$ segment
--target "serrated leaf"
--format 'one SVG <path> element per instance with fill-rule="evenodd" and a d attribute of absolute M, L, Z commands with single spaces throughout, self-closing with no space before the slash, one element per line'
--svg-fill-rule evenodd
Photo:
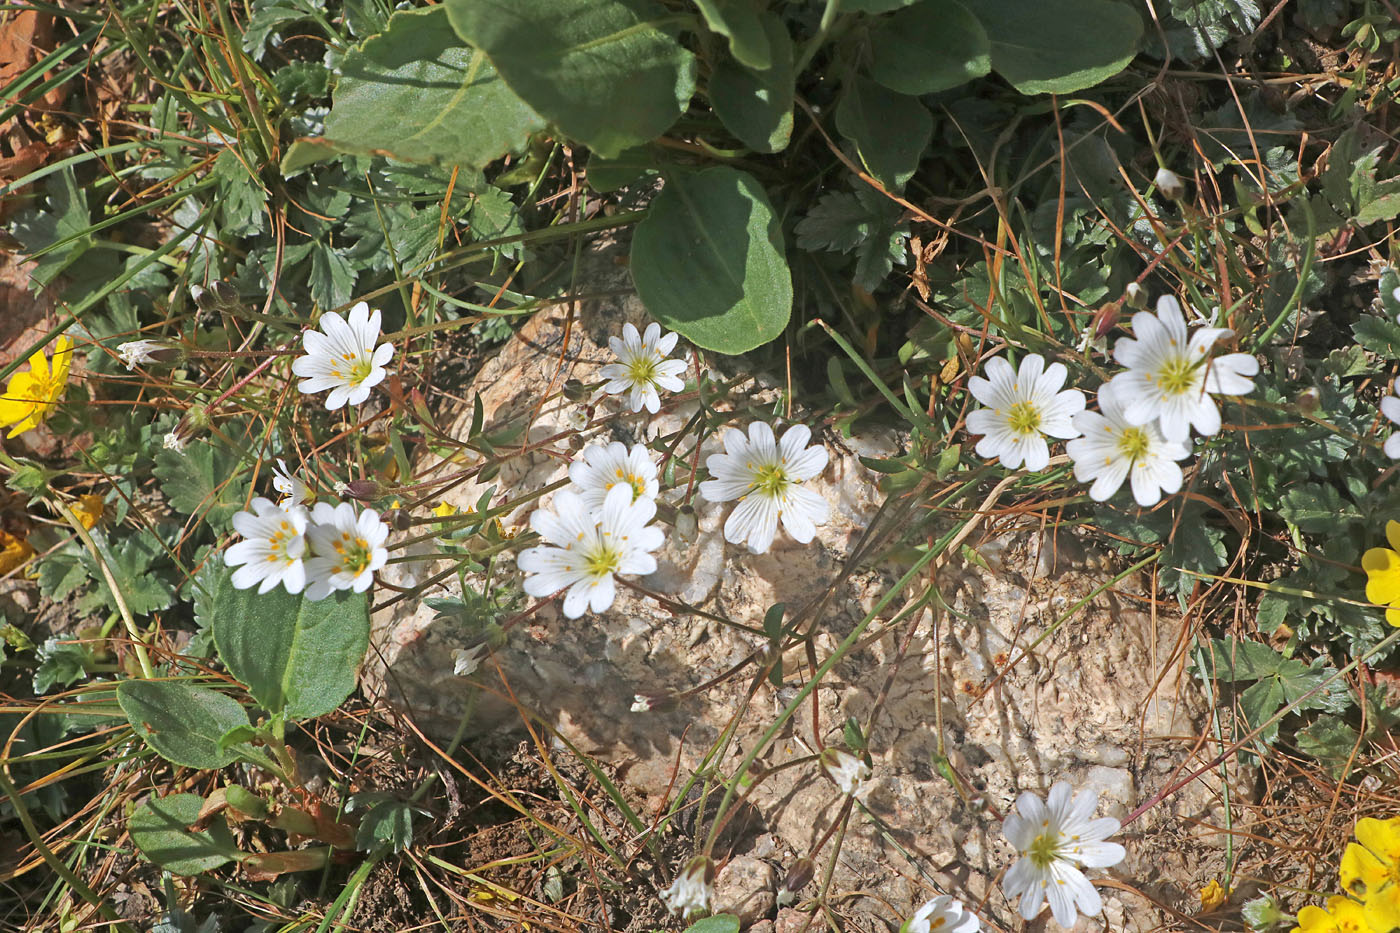
<path fill-rule="evenodd" d="M 170 607 L 175 592 L 166 574 L 156 569 L 156 565 L 164 561 L 166 554 L 159 540 L 153 535 L 139 532 L 112 539 L 102 532 L 94 530 L 91 536 L 130 612 L 138 617 Z M 116 611 L 117 604 L 107 581 L 90 552 L 84 550 L 80 557 L 96 586 L 93 597 L 97 604 Z"/>
<path fill-rule="evenodd" d="M 178 765 L 201 769 L 218 769 L 236 760 L 236 754 L 221 743 L 221 737 L 229 730 L 238 727 L 250 728 L 246 712 L 235 700 L 213 690 L 175 681 L 123 680 L 117 686 L 117 700 L 134 732 L 162 757 Z"/>
<path fill-rule="evenodd" d="M 768 39 L 771 63 L 769 67 L 759 70 L 732 59 L 724 59 L 717 63 L 711 75 L 708 88 L 711 105 L 725 127 L 749 147 L 761 152 L 776 152 L 786 147 L 793 129 L 792 109 L 794 96 L 793 43 L 781 19 L 770 13 L 765 13 L 760 21 Z"/>
<path fill-rule="evenodd" d="M 695 57 L 664 29 L 672 21 L 670 12 L 650 0 L 494 0 L 448 0 L 445 4 L 453 30 L 470 44 L 486 53 L 506 84 L 533 109 L 564 132 L 605 157 L 615 156 L 625 149 L 653 139 L 667 130 L 686 108 L 695 89 Z"/>
<path fill-rule="evenodd" d="M 760 71 L 768 70 L 774 62 L 772 50 L 761 14 L 749 0 L 694 0 L 709 28 L 728 39 L 730 52 L 736 60 L 746 67 Z"/>
<path fill-rule="evenodd" d="M 842 136 L 854 143 L 858 154 L 867 171 L 888 189 L 900 191 L 916 169 L 932 137 L 933 119 L 926 107 L 915 97 L 894 92 L 863 77 L 857 76 L 846 83 L 836 111 L 836 127 Z"/>
<path fill-rule="evenodd" d="M 270 713 L 295 721 L 333 712 L 355 689 L 358 669 L 368 645 L 369 621 L 367 594 L 339 591 L 317 602 L 277 589 L 264 594 L 232 587 L 232 572 L 225 569 L 215 586 L 213 635 L 220 657 L 233 676 L 246 685 L 259 704 Z"/>
<path fill-rule="evenodd" d="M 869 74 L 875 81 L 896 92 L 913 95 L 929 94 L 956 87 L 991 71 L 991 45 L 981 22 L 958 0 L 923 0 L 880 20 L 871 28 Z"/>
<path fill-rule="evenodd" d="M 746 352 L 777 337 L 787 325 L 792 303 L 792 278 L 786 262 L 781 226 L 761 185 L 750 174 L 725 166 L 716 166 L 697 173 L 672 175 L 633 235 L 630 269 L 640 298 L 655 319 L 700 347 L 729 355 Z"/>
<path fill-rule="evenodd" d="M 282 171 L 288 172 L 339 152 L 388 155 L 404 161 L 483 167 L 508 153 L 522 150 L 530 136 L 544 128 L 544 121 L 505 84 L 484 51 L 471 48 L 454 34 L 444 7 L 394 13 L 387 30 L 346 55 L 323 136 L 287 152 Z"/>
<path fill-rule="evenodd" d="M 336 249 L 318 239 L 311 244 L 310 252 L 311 266 L 308 276 L 308 284 L 311 297 L 322 308 L 338 307 L 347 304 L 352 294 L 358 276 L 352 264 Z"/>
<path fill-rule="evenodd" d="M 1358 343 L 1367 350 L 1387 358 L 1393 359 L 1400 355 L 1400 326 L 1391 321 L 1364 314 L 1353 326 L 1353 333 Z"/>
<path fill-rule="evenodd" d="M 204 800 L 196 794 L 173 794 L 163 798 L 146 800 L 132 815 L 126 826 L 133 842 L 147 858 L 166 870 L 178 875 L 196 875 L 216 868 L 240 856 L 222 814 L 217 814 L 210 819 L 205 830 L 196 830 L 191 828 L 199 819 Z"/>
<path fill-rule="evenodd" d="M 92 661 L 90 654 L 85 646 L 79 643 L 49 637 L 36 651 L 37 664 L 33 677 L 33 689 L 36 694 L 43 694 L 55 686 L 67 687 L 86 675 L 86 664 Z"/>
<path fill-rule="evenodd" d="M 1336 534 L 1344 531 L 1348 523 L 1361 517 L 1355 504 L 1345 499 L 1334 486 L 1312 483 L 1291 487 L 1281 496 L 1278 514 L 1305 532 L 1314 533 L 1324 532 Z"/>
<path fill-rule="evenodd" d="M 1136 54 L 1144 22 L 1129 5 L 1108 0 L 1056 0 L 1055 4 L 1034 0 L 978 0 L 968 8 L 981 22 L 990 41 L 991 67 L 1023 94 L 1070 93 L 1092 86 L 1120 72 Z"/>
<path fill-rule="evenodd" d="M 242 505 L 247 492 L 247 481 L 240 475 L 238 456 L 220 442 L 197 441 L 189 443 L 184 451 L 162 449 L 155 454 L 154 474 L 161 482 L 161 488 L 174 509 L 185 515 L 201 515 L 213 526 L 221 528 Z"/>
<path fill-rule="evenodd" d="M 24 213 L 13 221 L 10 230 L 30 254 L 56 246 L 36 259 L 26 270 L 33 288 L 37 289 L 50 283 L 89 249 L 92 241 L 88 230 L 91 225 L 91 214 L 84 191 L 71 167 L 66 167 L 46 183 L 47 200 L 44 210 Z"/>

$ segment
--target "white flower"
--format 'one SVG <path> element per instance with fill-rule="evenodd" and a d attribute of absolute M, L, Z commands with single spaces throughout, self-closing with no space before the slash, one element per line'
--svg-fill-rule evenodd
<path fill-rule="evenodd" d="M 871 788 L 869 781 L 872 775 L 872 770 L 866 762 L 843 749 L 828 746 L 822 749 L 820 756 L 820 763 L 827 777 L 831 779 L 843 793 L 862 800 L 869 792 Z"/>
<path fill-rule="evenodd" d="M 1387 395 L 1380 400 L 1380 411 L 1390 422 L 1400 425 L 1400 398 L 1394 395 Z M 1400 430 L 1391 434 L 1384 443 L 1383 452 L 1392 459 L 1400 459 Z M 1396 391 L 1400 393 L 1400 379 L 1396 381 Z"/>
<path fill-rule="evenodd" d="M 708 911 L 713 893 L 713 881 L 715 870 L 712 860 L 704 856 L 696 856 L 668 888 L 659 895 L 671 914 L 680 913 L 683 919 L 687 919 L 694 913 Z"/>
<path fill-rule="evenodd" d="M 160 362 L 156 354 L 171 349 L 165 343 L 145 339 L 121 343 L 117 348 L 118 355 L 127 369 L 133 372 L 139 364 Z"/>
<path fill-rule="evenodd" d="M 1179 200 L 1185 191 L 1185 186 L 1181 177 L 1169 169 L 1160 167 L 1154 177 L 1154 182 L 1161 194 L 1166 198 L 1173 201 Z"/>
<path fill-rule="evenodd" d="M 601 507 L 609 491 L 617 484 L 630 485 L 634 498 L 655 498 L 659 489 L 657 468 L 644 445 L 636 444 L 629 450 L 623 443 L 615 441 L 604 446 L 593 445 L 585 449 L 570 465 L 569 474 L 572 486 L 589 510 L 595 510 Z"/>
<path fill-rule="evenodd" d="M 980 919 L 960 902 L 947 895 L 941 895 L 930 900 L 920 907 L 916 912 L 901 928 L 900 933 L 978 933 L 980 926 Z"/>
<path fill-rule="evenodd" d="M 283 495 L 278 504 L 280 508 L 287 509 L 300 506 L 311 498 L 309 488 L 307 484 L 292 474 L 283 458 L 278 458 L 276 462 L 277 466 L 274 470 L 273 488 Z"/>
<path fill-rule="evenodd" d="M 486 643 L 482 642 L 468 649 L 454 649 L 451 654 L 454 664 L 453 675 L 463 677 L 468 676 L 475 672 L 488 652 L 488 647 Z"/>
<path fill-rule="evenodd" d="M 1234 353 L 1208 359 L 1209 350 L 1217 341 L 1234 333 L 1226 328 L 1202 327 L 1189 336 L 1180 305 L 1172 295 L 1159 298 L 1155 315 L 1144 310 L 1133 315 L 1134 338 L 1121 338 L 1114 347 L 1114 358 L 1128 370 L 1114 376 L 1111 382 L 1125 406 L 1124 415 L 1131 424 L 1142 425 L 1156 420 L 1168 441 L 1187 442 L 1192 427 L 1203 436 L 1215 435 L 1221 428 L 1220 412 L 1209 393 L 1240 395 L 1253 391 L 1252 377 L 1260 371 L 1257 359 L 1246 353 Z"/>
<path fill-rule="evenodd" d="M 677 392 L 685 386 L 679 375 L 686 370 L 685 360 L 672 360 L 667 358 L 678 340 L 678 335 L 674 333 L 662 335 L 660 326 L 655 323 L 649 324 L 643 337 L 632 323 L 625 323 L 623 329 L 623 338 L 611 337 L 608 344 L 619 362 L 605 365 L 600 374 L 609 381 L 600 390 L 608 395 L 629 392 L 628 405 L 633 412 L 638 412 L 644 407 L 653 414 L 659 411 L 660 403 L 658 388 Z"/>
<path fill-rule="evenodd" d="M 163 437 L 162 444 L 164 448 L 181 454 L 185 448 L 185 442 L 176 431 L 166 433 Z"/>
<path fill-rule="evenodd" d="M 348 322 L 333 311 L 322 315 L 319 324 L 322 331 L 307 330 L 302 337 L 306 354 L 293 361 L 292 372 L 304 379 L 297 385 L 301 393 L 315 393 L 331 389 L 325 403 L 328 410 L 335 410 L 347 404 L 359 405 L 369 397 L 371 387 L 380 383 L 388 375 L 385 366 L 394 353 L 392 344 L 387 343 L 377 346 L 381 324 L 380 310 L 370 311 L 366 302 L 359 302 L 350 309 Z"/>
<path fill-rule="evenodd" d="M 1019 912 L 1024 919 L 1031 920 L 1039 913 L 1042 903 L 1048 899 L 1055 921 L 1067 929 L 1076 922 L 1076 910 L 1090 917 L 1100 913 L 1102 899 L 1078 867 L 1103 868 L 1119 863 L 1127 854 L 1121 845 L 1104 841 L 1120 829 L 1120 822 L 1111 818 L 1091 819 L 1099 796 L 1088 789 L 1073 795 L 1069 783 L 1055 782 L 1044 804 L 1033 792 L 1022 793 L 1015 806 L 1019 812 L 1008 815 L 1003 822 L 1003 833 L 1022 856 L 1005 875 L 1002 888 L 1008 898 L 1020 897 Z"/>
<path fill-rule="evenodd" d="M 712 478 L 699 485 L 700 494 L 710 502 L 740 500 L 724 524 L 724 538 L 731 543 L 745 543 L 750 551 L 760 555 L 770 548 L 780 521 L 793 540 L 805 544 L 814 538 L 816 525 L 823 524 L 829 516 L 829 505 L 820 495 L 798 484 L 821 474 L 829 458 L 824 446 L 807 447 L 812 434 L 805 425 L 791 425 L 778 442 L 769 424 L 757 422 L 750 425 L 747 434 L 735 428 L 726 429 L 723 440 L 725 453 L 709 455 L 705 463 Z"/>
<path fill-rule="evenodd" d="M 563 604 L 564 615 L 570 619 L 579 617 L 588 609 L 601 613 L 610 607 L 615 597 L 614 574 L 645 575 L 656 571 L 656 560 L 649 552 L 661 547 L 664 537 L 661 529 L 647 526 L 656 513 L 655 503 L 650 498 L 633 499 L 631 484 L 614 486 L 596 513 L 588 508 L 579 495 L 564 489 L 555 494 L 554 511 L 538 510 L 531 515 L 531 526 L 548 544 L 525 549 L 517 557 L 518 567 L 527 574 L 523 588 L 528 595 L 544 598 L 568 588 Z"/>
<path fill-rule="evenodd" d="M 258 497 L 251 502 L 253 512 L 239 511 L 232 518 L 233 528 L 245 539 L 230 546 L 225 555 L 226 565 L 240 568 L 231 576 L 234 588 L 245 589 L 257 584 L 259 593 L 265 593 L 282 583 L 290 594 L 300 593 L 306 583 L 306 568 L 303 560 L 306 550 L 307 513 L 301 508 L 283 510 L 266 498 Z"/>
<path fill-rule="evenodd" d="M 325 502 L 316 504 L 311 514 L 311 523 L 306 533 L 313 554 L 306 561 L 307 580 L 306 597 L 314 601 L 322 599 L 333 591 L 349 589 L 359 593 L 367 590 L 373 581 L 374 572 L 384 566 L 388 558 L 388 551 L 383 545 L 390 531 L 373 509 L 366 509 L 357 516 L 353 505 L 343 502 L 333 506 Z"/>
<path fill-rule="evenodd" d="M 1047 367 L 1041 354 L 1030 354 L 1024 357 L 1016 371 L 1003 357 L 992 358 L 985 366 L 986 378 L 974 376 L 969 379 L 968 387 L 973 396 L 986 407 L 972 412 L 966 418 L 969 433 L 985 435 L 976 445 L 976 454 L 987 459 L 998 458 L 1007 469 L 1017 469 L 1024 463 L 1025 469 L 1034 472 L 1045 469 L 1049 461 L 1049 448 L 1044 435 L 1068 440 L 1079 435 L 1071 417 L 1085 408 L 1084 394 L 1074 389 L 1060 391 L 1068 373 L 1062 364 L 1054 363 Z"/>
<path fill-rule="evenodd" d="M 641 713 L 651 711 L 653 707 L 653 701 L 651 697 L 640 694 L 634 694 L 634 700 L 630 708 L 631 712 Z"/>
<path fill-rule="evenodd" d="M 1180 490 L 1183 480 L 1182 468 L 1174 462 L 1190 456 L 1190 444 L 1165 439 L 1156 423 L 1137 426 L 1126 421 L 1123 402 L 1112 382 L 1101 386 L 1098 395 L 1100 412 L 1085 411 L 1074 414 L 1073 423 L 1084 435 L 1067 443 L 1066 450 L 1073 462 L 1076 479 L 1082 482 L 1092 482 L 1089 495 L 1096 501 L 1105 501 L 1119 489 L 1125 479 L 1130 479 L 1134 499 L 1142 507 L 1156 505 L 1163 493 L 1174 494 Z"/>

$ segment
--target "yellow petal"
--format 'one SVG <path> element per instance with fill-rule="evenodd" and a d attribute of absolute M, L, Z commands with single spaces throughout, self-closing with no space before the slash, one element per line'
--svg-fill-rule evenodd
<path fill-rule="evenodd" d="M 70 370 L 73 353 L 73 340 L 66 335 L 60 335 L 55 344 L 55 351 L 53 357 L 53 371 L 50 379 L 57 384 L 66 384 Z M 1392 523 L 1397 525 L 1397 533 L 1400 533 L 1400 523 Z"/>
<path fill-rule="evenodd" d="M 1392 520 L 1387 522 L 1386 529 L 1386 536 L 1388 541 L 1393 548 L 1400 551 L 1400 522 Z"/>
<path fill-rule="evenodd" d="M 1359 896 L 1364 896 L 1368 890 L 1377 890 L 1388 877 L 1386 866 L 1365 847 L 1356 843 L 1349 843 L 1343 855 L 1340 865 L 1340 883 L 1344 889 Z"/>
<path fill-rule="evenodd" d="M 1367 929 L 1381 933 L 1389 933 L 1400 926 L 1400 884 L 1392 882 L 1366 898 L 1363 914 L 1365 925 L 1358 928 L 1365 933 Z"/>
<path fill-rule="evenodd" d="M 47 380 L 49 376 L 49 362 L 42 349 L 32 354 L 29 359 L 30 369 L 30 373 L 33 378 L 37 380 Z"/>
<path fill-rule="evenodd" d="M 1323 908 L 1313 905 L 1309 905 L 1302 908 L 1297 915 L 1298 925 L 1291 933 L 1336 933 L 1337 927 L 1331 915 Z"/>
<path fill-rule="evenodd" d="M 1355 831 L 1356 840 L 1382 861 L 1389 864 L 1392 868 L 1400 867 L 1400 817 L 1394 817 L 1384 820 L 1365 818 L 1358 822 Z"/>
<path fill-rule="evenodd" d="M 21 539 L 0 529 L 0 575 L 7 574 L 25 563 L 34 555 L 35 551 L 26 539 Z"/>
<path fill-rule="evenodd" d="M 1366 595 L 1368 600 L 1379 605 L 1388 605 L 1400 601 L 1400 553 L 1386 548 L 1372 548 L 1363 553 L 1362 566 L 1367 575 Z"/>

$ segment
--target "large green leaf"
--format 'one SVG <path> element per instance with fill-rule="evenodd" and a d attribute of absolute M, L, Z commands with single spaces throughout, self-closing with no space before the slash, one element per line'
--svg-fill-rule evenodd
<path fill-rule="evenodd" d="M 762 24 L 768 37 L 772 66 L 762 71 L 750 68 L 733 59 L 722 60 L 714 68 L 708 88 L 712 107 L 726 128 L 751 148 L 763 152 L 775 152 L 786 147 L 793 129 L 792 113 L 794 92 L 793 43 L 781 20 L 776 15 L 764 14 Z"/>
<path fill-rule="evenodd" d="M 1129 4 L 1107 0 L 978 0 L 967 7 L 980 20 L 991 41 L 991 67 L 1023 94 L 1075 92 L 1098 83 L 1121 71 L 1136 54 L 1143 26 L 1140 16 Z"/>
<path fill-rule="evenodd" d="M 793 293 L 780 224 L 762 187 L 751 175 L 723 165 L 692 174 L 672 175 L 633 235 L 630 268 L 638 293 L 650 313 L 663 325 L 678 332 L 698 346 L 721 353 L 736 354 L 751 350 L 780 335 L 790 316 Z"/>
<path fill-rule="evenodd" d="M 624 149 L 660 136 L 686 108 L 695 88 L 695 57 L 662 28 L 674 18 L 651 0 L 447 0 L 445 4 L 453 28 L 466 41 L 486 53 L 507 83 L 528 104 L 563 131 L 605 157 L 614 157 Z"/>
<path fill-rule="evenodd" d="M 224 572 L 215 585 L 213 626 L 215 643 L 221 660 L 267 711 L 295 720 L 323 715 L 336 709 L 355 688 L 358 667 L 367 649 L 369 629 L 368 596 L 341 590 L 317 602 L 276 589 L 265 594 L 233 588 L 230 572 Z"/>
<path fill-rule="evenodd" d="M 163 449 L 156 452 L 154 474 L 161 481 L 160 486 L 173 508 L 185 515 L 202 515 L 212 526 L 223 526 L 246 499 L 247 479 L 240 473 L 238 455 L 222 442 L 216 440 L 191 442 L 184 451 Z"/>
<path fill-rule="evenodd" d="M 237 757 L 231 749 L 220 749 L 219 739 L 228 730 L 240 725 L 249 726 L 247 714 L 238 702 L 213 690 L 173 681 L 122 680 L 117 687 L 117 699 L 133 730 L 161 756 L 176 764 L 199 769 L 216 769 L 228 765 Z"/>
<path fill-rule="evenodd" d="M 544 128 L 544 121 L 507 86 L 484 53 L 467 46 L 453 33 L 443 7 L 395 13 L 386 31 L 346 54 L 323 137 L 302 143 L 283 160 L 284 172 L 337 152 L 389 155 L 399 160 L 482 167 L 507 153 L 521 150 L 531 134 Z"/>
<path fill-rule="evenodd" d="M 204 803 L 202 798 L 194 794 L 174 794 L 158 799 L 147 799 L 129 818 L 127 828 L 133 842 L 148 859 L 170 872 L 181 875 L 196 875 L 220 866 L 240 856 L 222 815 L 215 815 L 203 831 L 189 828 L 197 822 Z"/>
<path fill-rule="evenodd" d="M 773 64 L 772 51 L 763 20 L 764 16 L 751 0 L 694 0 L 710 29 L 726 37 L 733 57 L 747 67 L 761 71 L 766 70 Z"/>
<path fill-rule="evenodd" d="M 890 89 L 906 94 L 919 95 L 950 89 L 988 73 L 991 68 L 990 41 L 980 22 L 957 0 L 924 0 L 882 19 L 870 30 L 870 76 Z"/>
<path fill-rule="evenodd" d="M 855 143 L 859 155 L 867 170 L 886 187 L 893 190 L 900 190 L 913 174 L 932 137 L 933 123 L 931 114 L 916 97 L 894 92 L 859 75 L 848 81 L 836 111 L 836 126 L 841 135 Z"/>

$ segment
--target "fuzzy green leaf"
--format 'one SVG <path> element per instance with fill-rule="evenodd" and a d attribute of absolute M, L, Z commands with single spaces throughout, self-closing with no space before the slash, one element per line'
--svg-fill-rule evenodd
<path fill-rule="evenodd" d="M 1136 55 L 1144 21 L 1130 5 L 1106 0 L 1057 0 L 1053 4 L 1037 0 L 978 0 L 967 7 L 980 20 L 990 40 L 991 67 L 1023 94 L 1070 93 L 1092 86 L 1120 72 Z"/>
<path fill-rule="evenodd" d="M 445 4 L 452 27 L 468 43 L 486 53 L 505 82 L 532 108 L 563 131 L 605 157 L 615 156 L 627 147 L 649 141 L 664 133 L 686 108 L 695 89 L 695 57 L 665 30 L 674 19 L 664 7 L 647 0 L 449 0 Z"/>
<path fill-rule="evenodd" d="M 715 66 L 708 88 L 712 107 L 727 129 L 751 148 L 761 152 L 776 152 L 786 147 L 793 129 L 792 113 L 794 93 L 793 44 L 781 20 L 772 14 L 764 14 L 761 23 L 769 39 L 771 66 L 759 71 L 732 59 L 724 59 Z"/>
<path fill-rule="evenodd" d="M 231 572 L 225 571 L 214 586 L 214 640 L 223 663 L 268 712 L 294 721 L 326 714 L 337 708 L 355 688 L 358 668 L 367 649 L 369 629 L 368 599 L 366 594 L 341 591 L 314 602 L 279 588 L 264 594 L 233 588 Z"/>
<path fill-rule="evenodd" d="M 223 767 L 235 760 L 236 754 L 221 745 L 220 738 L 229 729 L 249 726 L 247 714 L 237 701 L 213 690 L 175 681 L 124 680 L 117 685 L 117 699 L 134 732 L 161 756 L 176 764 L 199 769 L 215 769 Z"/>
<path fill-rule="evenodd" d="M 926 107 L 915 97 L 895 92 L 857 75 L 847 83 L 836 111 L 836 126 L 841 135 L 855 144 L 857 152 L 867 171 L 889 189 L 899 191 L 914 173 L 932 137 L 933 119 Z"/>
<path fill-rule="evenodd" d="M 203 831 L 190 828 L 198 820 L 204 801 L 196 794 L 173 794 L 165 797 L 147 799 L 130 817 L 127 828 L 134 843 L 146 857 L 164 869 L 179 875 L 196 875 L 216 868 L 238 857 L 240 853 L 233 841 L 223 816 L 215 815 Z"/>
<path fill-rule="evenodd" d="M 454 34 L 444 7 L 395 13 L 386 32 L 372 38 L 346 55 L 323 137 L 307 141 L 311 147 L 288 152 L 283 164 L 284 173 L 337 152 L 389 155 L 404 161 L 482 167 L 510 152 L 520 151 L 530 136 L 544 128 L 544 121 L 509 88 L 483 51 L 469 47 Z"/>
<path fill-rule="evenodd" d="M 991 71 L 991 45 L 981 22 L 958 0 L 924 0 L 879 21 L 870 31 L 870 76 L 886 87 L 903 94 L 919 95 L 933 93 L 956 87 Z"/>
<path fill-rule="evenodd" d="M 219 442 L 191 442 L 183 452 L 165 449 L 156 452 L 154 474 L 161 482 L 161 488 L 173 508 L 185 515 L 203 515 L 212 526 L 221 527 L 241 508 L 247 489 L 247 481 L 240 475 L 238 456 Z"/>
<path fill-rule="evenodd" d="M 765 71 L 773 65 L 773 52 L 765 26 L 763 14 L 748 0 L 694 0 L 710 30 L 728 38 L 731 55 L 743 65 L 758 71 Z"/>
<path fill-rule="evenodd" d="M 698 346 L 721 353 L 736 354 L 751 350 L 780 335 L 790 317 L 793 293 L 780 224 L 761 185 L 751 175 L 724 165 L 693 174 L 677 174 L 670 178 L 633 235 L 630 269 L 640 297 L 654 318 Z"/>

